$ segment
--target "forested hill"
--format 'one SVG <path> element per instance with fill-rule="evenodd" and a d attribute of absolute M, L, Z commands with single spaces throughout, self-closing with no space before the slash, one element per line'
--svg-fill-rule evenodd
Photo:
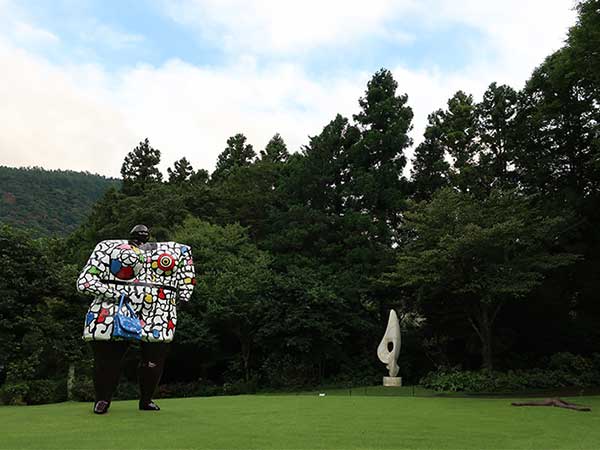
<path fill-rule="evenodd" d="M 53 170 L 47 170 L 40 168 L 15 168 L 0 166 L 0 223 L 7 223 L 20 227 L 30 229 L 40 235 L 66 235 L 75 229 L 85 218 L 94 203 L 112 186 L 119 186 L 121 181 L 94 174 L 73 171 Z"/>

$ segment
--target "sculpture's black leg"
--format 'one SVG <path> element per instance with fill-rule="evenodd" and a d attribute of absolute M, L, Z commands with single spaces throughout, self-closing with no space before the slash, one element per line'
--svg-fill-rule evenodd
<path fill-rule="evenodd" d="M 141 349 L 142 357 L 139 370 L 140 396 L 140 401 L 139 405 L 140 409 L 149 410 L 158 410 L 159 408 L 152 401 L 152 397 L 161 378 L 166 358 L 170 347 L 168 343 L 155 343 L 141 342 Z"/>
<path fill-rule="evenodd" d="M 119 380 L 121 362 L 129 346 L 129 342 L 119 341 L 91 341 L 94 357 L 94 374 L 93 378 L 95 393 L 95 403 L 102 401 L 106 403 L 104 410 L 107 410 Z"/>

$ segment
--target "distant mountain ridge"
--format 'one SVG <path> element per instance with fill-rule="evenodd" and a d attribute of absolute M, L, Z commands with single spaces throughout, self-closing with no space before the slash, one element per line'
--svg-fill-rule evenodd
<path fill-rule="evenodd" d="M 31 229 L 36 235 L 59 236 L 68 234 L 84 221 L 96 201 L 111 187 L 120 187 L 121 180 L 110 178 L 95 174 L 65 170 L 48 170 L 37 167 L 19 168 L 0 166 L 0 223 L 6 223 L 17 227 Z"/>

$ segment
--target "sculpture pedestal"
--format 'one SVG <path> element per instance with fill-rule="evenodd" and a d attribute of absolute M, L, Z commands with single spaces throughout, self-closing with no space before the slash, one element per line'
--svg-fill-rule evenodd
<path fill-rule="evenodd" d="M 402 378 L 400 377 L 385 377 L 384 375 L 383 380 L 383 386 L 390 387 L 401 387 L 402 385 Z"/>

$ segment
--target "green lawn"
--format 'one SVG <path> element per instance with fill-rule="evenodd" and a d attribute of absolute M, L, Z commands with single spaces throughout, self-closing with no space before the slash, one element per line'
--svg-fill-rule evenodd
<path fill-rule="evenodd" d="M 546 407 L 511 407 L 508 399 L 439 398 L 359 396 L 259 395 L 251 396 L 218 397 L 159 400 L 162 411 L 157 413 L 137 411 L 137 401 L 114 402 L 108 415 L 102 416 L 92 415 L 90 403 L 67 403 L 51 405 L 20 407 L 0 406 L 0 449 L 108 449 L 131 450 L 139 448 L 160 449 L 405 449 L 600 449 L 600 397 L 577 397 L 570 400 L 591 406 L 594 410 L 589 413 Z"/>

